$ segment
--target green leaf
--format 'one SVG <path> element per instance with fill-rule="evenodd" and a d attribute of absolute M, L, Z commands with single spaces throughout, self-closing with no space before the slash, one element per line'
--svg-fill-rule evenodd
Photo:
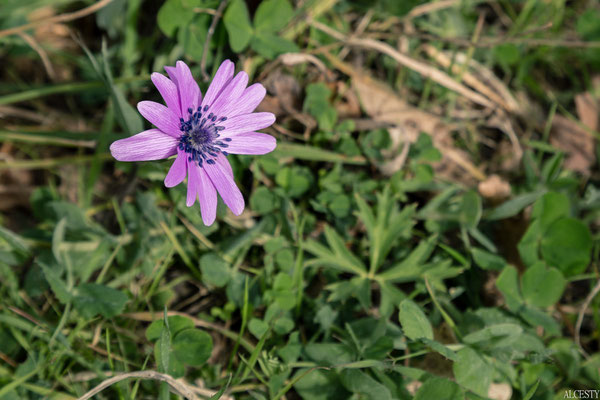
<path fill-rule="evenodd" d="M 277 208 L 279 204 L 278 197 L 265 186 L 261 186 L 252 193 L 250 200 L 250 206 L 252 210 L 260 214 L 266 214 L 271 212 Z"/>
<path fill-rule="evenodd" d="M 184 26 L 192 20 L 195 14 L 184 6 L 182 0 L 167 0 L 160 8 L 157 15 L 157 22 L 158 26 L 166 36 L 173 37 L 178 27 Z"/>
<path fill-rule="evenodd" d="M 482 214 L 482 205 L 481 198 L 475 190 L 470 190 L 463 195 L 462 201 L 460 218 L 462 223 L 468 228 L 475 228 L 478 224 Z"/>
<path fill-rule="evenodd" d="M 91 283 L 83 283 L 76 287 L 74 292 L 73 303 L 75 307 L 85 318 L 91 318 L 99 314 L 107 318 L 112 318 L 122 312 L 128 299 L 127 295 L 121 291 L 103 285 Z"/>
<path fill-rule="evenodd" d="M 235 52 L 239 52 L 243 51 L 250 41 L 253 35 L 253 29 L 250 20 L 248 9 L 244 0 L 234 0 L 229 5 L 224 15 L 223 20 L 229 36 L 229 41 L 231 49 Z"/>
<path fill-rule="evenodd" d="M 163 328 L 161 329 L 160 340 L 157 342 L 158 350 L 156 354 L 160 356 L 160 361 L 158 361 L 159 366 L 162 372 L 169 373 L 169 365 L 171 349 L 171 336 L 170 329 L 167 316 L 167 311 L 165 306 L 163 322 Z"/>
<path fill-rule="evenodd" d="M 529 323 L 532 327 L 540 327 L 544 328 L 549 335 L 560 335 L 561 329 L 560 325 L 549 315 L 535 307 L 529 305 L 525 305 L 519 309 L 519 316 Z"/>
<path fill-rule="evenodd" d="M 533 397 L 538 388 L 541 381 L 541 379 L 538 379 L 534 385 L 528 390 L 526 394 L 523 398 L 523 400 L 531 400 Z"/>
<path fill-rule="evenodd" d="M 457 360 L 457 356 L 455 352 L 443 344 L 436 341 L 425 338 L 418 339 L 433 350 L 450 360 L 455 361 Z"/>
<path fill-rule="evenodd" d="M 538 220 L 534 220 L 529 226 L 527 230 L 517 245 L 520 257 L 525 265 L 529 266 L 534 264 L 540 260 L 539 255 L 539 243 L 543 233 L 541 226 L 541 222 Z"/>
<path fill-rule="evenodd" d="M 558 268 L 566 276 L 572 276 L 582 273 L 587 267 L 590 261 L 593 242 L 591 234 L 588 227 L 582 221 L 572 218 L 560 218 L 552 223 L 548 228 L 541 241 L 541 253 L 548 265 Z"/>
<path fill-rule="evenodd" d="M 485 270 L 494 270 L 499 271 L 503 269 L 507 264 L 505 260 L 501 257 L 497 255 L 483 250 L 478 248 L 472 248 L 472 255 L 475 262 L 479 267 Z"/>
<path fill-rule="evenodd" d="M 213 345 L 211 336 L 205 332 L 195 328 L 185 329 L 175 335 L 172 345 L 174 354 L 178 360 L 185 364 L 193 366 L 200 366 L 206 362 L 209 359 L 212 352 Z"/>
<path fill-rule="evenodd" d="M 459 386 L 455 382 L 439 377 L 432 377 L 434 378 L 427 379 L 415 394 L 414 400 L 463 400 L 464 396 Z"/>
<path fill-rule="evenodd" d="M 516 311 L 523 302 L 519 287 L 518 273 L 515 267 L 507 265 L 498 277 L 496 281 L 496 285 L 503 295 L 507 306 L 511 310 Z"/>
<path fill-rule="evenodd" d="M 308 343 L 304 349 L 304 351 L 309 358 L 318 364 L 324 366 L 331 366 L 343 364 L 351 362 L 353 358 L 353 352 L 347 345 L 339 343 Z"/>
<path fill-rule="evenodd" d="M 351 392 L 360 394 L 366 396 L 366 398 L 373 400 L 393 400 L 389 389 L 382 384 L 375 380 L 365 373 L 357 369 L 344 369 L 341 374 L 341 380 L 345 388 Z"/>
<path fill-rule="evenodd" d="M 320 129 L 326 132 L 333 130 L 335 124 L 337 120 L 337 112 L 330 102 L 331 91 L 323 82 L 309 84 L 306 89 L 306 95 L 303 106 L 303 109 L 313 116 L 317 120 Z"/>
<path fill-rule="evenodd" d="M 200 259 L 200 266 L 203 281 L 216 287 L 224 287 L 229 281 L 231 276 L 229 264 L 216 254 L 214 253 L 209 253 L 204 255 Z"/>
<path fill-rule="evenodd" d="M 527 269 L 521 278 L 521 287 L 524 299 L 528 303 L 541 308 L 548 307 L 556 303 L 562 295 L 567 283 L 561 272 L 555 268 L 547 268 L 543 262 L 539 262 Z"/>
<path fill-rule="evenodd" d="M 485 344 L 485 342 L 495 342 L 486 344 L 492 344 L 499 347 L 499 343 L 505 347 L 510 345 L 519 338 L 519 337 L 523 332 L 522 326 L 512 323 L 500 323 L 496 324 L 490 325 L 482 329 L 471 333 L 463 337 L 463 342 L 469 344 Z"/>
<path fill-rule="evenodd" d="M 259 33 L 251 38 L 251 47 L 260 55 L 268 59 L 273 59 L 281 54 L 289 52 L 298 52 L 299 50 L 298 46 L 293 42 L 277 35 L 268 33 Z"/>
<path fill-rule="evenodd" d="M 400 305 L 399 318 L 404 334 L 410 339 L 415 340 L 422 338 L 433 340 L 433 331 L 430 323 L 426 316 L 416 303 L 411 300 L 405 298 Z"/>
<path fill-rule="evenodd" d="M 260 4 L 256 11 L 254 18 L 254 26 L 258 32 L 275 33 L 277 32 L 287 25 L 293 15 L 293 9 L 288 0 L 263 0 Z"/>
<path fill-rule="evenodd" d="M 330 162 L 337 162 L 349 164 L 365 165 L 367 160 L 363 157 L 350 157 L 323 149 L 318 147 L 309 146 L 283 142 L 278 144 L 272 155 L 277 158 L 286 158 L 291 157 L 297 159 L 304 160 Z"/>
<path fill-rule="evenodd" d="M 64 264 L 66 262 L 63 258 L 64 253 L 60 249 L 61 244 L 64 242 L 64 235 L 65 237 L 67 218 L 62 218 L 57 224 L 54 230 L 52 238 L 52 251 L 55 258 L 60 264 Z"/>
<path fill-rule="evenodd" d="M 465 347 L 457 352 L 457 360 L 453 365 L 453 371 L 457 383 L 466 388 L 483 397 L 487 397 L 489 387 L 491 383 L 494 372 L 493 367 L 488 364 L 477 352 L 469 347 Z"/>
<path fill-rule="evenodd" d="M 565 194 L 554 192 L 548 192 L 536 201 L 533 208 L 532 218 L 539 220 L 543 232 L 550 226 L 550 224 L 561 217 L 568 217 L 570 210 L 570 202 Z"/>
<path fill-rule="evenodd" d="M 267 323 L 261 320 L 256 318 L 253 318 L 249 321 L 248 326 L 248 330 L 257 338 L 261 338 L 268 331 L 269 327 Z"/>
<path fill-rule="evenodd" d="M 533 203 L 542 195 L 543 195 L 544 191 L 535 191 L 537 192 L 528 193 L 517 196 L 510 200 L 509 200 L 493 209 L 483 217 L 486 219 L 489 220 L 498 220 L 508 218 L 513 216 L 517 214 L 522 210 L 529 205 Z"/>
<path fill-rule="evenodd" d="M 53 292 L 59 301 L 64 304 L 68 303 L 72 299 L 72 295 L 69 291 L 65 283 L 60 276 L 61 274 L 54 268 L 49 267 L 43 263 L 38 261 L 38 265 L 41 267 L 45 277 Z"/>
<path fill-rule="evenodd" d="M 174 315 L 167 318 L 169 329 L 172 336 L 176 335 L 179 331 L 190 328 L 194 328 L 194 323 L 190 318 L 183 316 L 178 315 Z M 153 341 L 159 339 L 164 326 L 164 322 L 161 318 L 160 320 L 156 320 L 151 323 L 146 330 L 145 336 L 149 341 Z"/>

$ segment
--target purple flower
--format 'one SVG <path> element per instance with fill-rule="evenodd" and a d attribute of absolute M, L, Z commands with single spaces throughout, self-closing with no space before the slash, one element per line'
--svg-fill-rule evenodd
<path fill-rule="evenodd" d="M 163 159 L 177 155 L 164 181 L 166 187 L 174 187 L 188 177 L 187 206 L 191 206 L 199 199 L 203 222 L 209 226 L 215 221 L 217 204 L 217 191 L 235 215 L 240 215 L 244 208 L 244 199 L 234 180 L 232 170 L 226 156 L 230 154 L 266 154 L 276 147 L 275 137 L 254 131 L 271 126 L 276 119 L 272 113 L 262 112 L 252 113 L 265 96 L 266 90 L 261 84 L 257 83 L 247 87 L 248 75 L 243 71 L 234 76 L 234 64 L 226 59 L 220 66 L 204 97 L 194 79 L 188 66 L 179 60 L 174 67 L 164 67 L 170 78 L 158 73 L 153 73 L 151 79 L 163 97 L 167 107 L 149 100 L 138 103 L 138 111 L 157 128 L 144 131 L 131 137 L 115 141 L 110 147 L 111 154 L 119 161 L 142 161 Z"/>

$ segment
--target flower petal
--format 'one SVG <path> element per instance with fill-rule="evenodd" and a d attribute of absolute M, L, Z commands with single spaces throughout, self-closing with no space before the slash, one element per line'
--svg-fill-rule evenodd
<path fill-rule="evenodd" d="M 241 96 L 230 108 L 222 113 L 228 117 L 233 117 L 239 115 L 251 113 L 253 112 L 263 99 L 266 93 L 266 90 L 263 85 L 259 83 L 255 83 L 244 90 L 243 94 Z"/>
<path fill-rule="evenodd" d="M 211 83 L 201 104 L 203 108 L 206 105 L 211 105 L 215 100 L 221 92 L 222 90 L 229 82 L 232 79 L 235 67 L 234 63 L 229 60 L 222 61 L 222 63 L 216 73 Z"/>
<path fill-rule="evenodd" d="M 188 66 L 182 61 L 177 61 L 175 74 L 177 78 L 177 85 L 179 93 L 181 109 L 183 118 L 187 120 L 188 113 L 187 111 L 189 107 L 195 111 L 198 106 L 198 102 L 200 90 L 198 85 L 194 79 Z"/>
<path fill-rule="evenodd" d="M 227 142 L 228 147 L 224 149 L 227 153 L 234 154 L 252 154 L 256 155 L 269 153 L 275 149 L 276 145 L 276 141 L 274 137 L 267 134 L 256 132 L 249 132 L 236 135 L 232 137 L 230 142 Z"/>
<path fill-rule="evenodd" d="M 175 85 L 178 85 L 177 78 L 176 67 L 170 66 L 165 66 L 164 68 L 167 73 L 168 74 L 170 79 L 172 80 Z"/>
<path fill-rule="evenodd" d="M 229 175 L 233 177 L 233 171 L 231 165 L 228 160 L 226 156 L 222 155 L 219 155 L 219 156 L 215 158 L 215 160 Z"/>
<path fill-rule="evenodd" d="M 225 121 L 218 123 L 226 128 L 220 133 L 220 138 L 234 137 L 236 134 L 250 132 L 265 128 L 273 124 L 275 120 L 274 114 L 267 112 L 258 112 L 260 113 L 255 113 L 240 115 L 230 118 Z"/>
<path fill-rule="evenodd" d="M 236 215 L 240 215 L 243 211 L 245 205 L 243 197 L 233 178 L 221 165 L 221 163 L 210 164 L 205 162 L 203 166 L 210 179 L 225 203 L 232 211 Z M 219 155 L 220 158 L 225 156 Z"/>
<path fill-rule="evenodd" d="M 110 147 L 111 154 L 116 159 L 120 161 L 139 161 L 158 160 L 167 158 L 175 154 L 177 148 L 178 140 L 157 129 L 150 129 L 130 137 L 113 142 Z"/>
<path fill-rule="evenodd" d="M 166 187 L 173 187 L 181 183 L 185 179 L 187 171 L 187 165 L 186 163 L 187 157 L 186 153 L 178 149 L 177 152 L 177 156 L 175 160 L 171 166 L 165 178 L 164 183 Z"/>
<path fill-rule="evenodd" d="M 242 71 L 237 74 L 221 92 L 215 102 L 211 105 L 209 110 L 216 115 L 221 116 L 229 115 L 227 113 L 238 99 L 243 93 L 248 83 L 248 76 L 246 72 Z"/>
<path fill-rule="evenodd" d="M 202 219 L 205 225 L 208 226 L 212 225 L 216 217 L 217 203 L 217 193 L 215 188 L 209 177 L 203 168 L 196 166 L 199 172 L 200 182 L 200 186 L 198 190 L 198 197 L 200 205 Z"/>
<path fill-rule="evenodd" d="M 170 79 L 159 73 L 154 72 L 151 76 L 152 81 L 159 91 L 165 102 L 168 108 L 175 113 L 178 118 L 182 116 L 181 112 L 179 95 L 177 87 Z"/>
<path fill-rule="evenodd" d="M 169 135 L 177 138 L 181 135 L 179 117 L 177 117 L 175 113 L 165 106 L 152 101 L 140 101 L 137 106 L 138 110 L 145 118 L 159 129 Z"/>
<path fill-rule="evenodd" d="M 200 178 L 198 170 L 199 169 L 198 164 L 194 161 L 189 160 L 189 157 L 186 161 L 188 170 L 188 175 L 187 196 L 186 205 L 190 207 L 195 203 L 197 196 L 198 190 L 200 186 Z"/>

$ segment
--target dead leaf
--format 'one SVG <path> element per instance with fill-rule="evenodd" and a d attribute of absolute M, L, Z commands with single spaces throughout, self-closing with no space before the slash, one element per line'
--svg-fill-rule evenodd
<path fill-rule="evenodd" d="M 411 105 L 401 98 L 386 85 L 363 73 L 343 64 L 345 73 L 349 71 L 352 78 L 352 84 L 361 102 L 364 111 L 373 119 L 378 122 L 388 123 L 394 127 L 388 129 L 392 142 L 390 150 L 384 155 L 388 158 L 387 162 L 379 166 L 382 172 L 388 175 L 395 173 L 404 163 L 405 153 L 401 150 L 405 148 L 402 143 L 414 143 L 422 131 L 432 136 L 434 146 L 442 153 L 442 160 L 434 165 L 437 173 L 443 177 L 459 181 L 471 185 L 474 179 L 481 180 L 485 179 L 485 174 L 474 165 L 467 153 L 455 147 L 451 133 L 452 127 L 435 115 L 419 109 Z M 469 174 L 463 174 L 466 170 Z"/>
<path fill-rule="evenodd" d="M 594 145 L 595 145 L 593 136 L 587 132 L 576 123 L 560 115 L 556 115 L 553 120 L 550 135 L 550 143 L 557 148 L 565 152 L 567 157 L 564 164 L 565 168 L 582 173 L 589 176 L 591 166 L 595 163 Z"/>
<path fill-rule="evenodd" d="M 484 181 L 479 183 L 478 188 L 480 194 L 485 198 L 490 199 L 495 201 L 499 201 L 510 197 L 511 192 L 511 188 L 509 183 L 503 179 L 498 175 L 495 174 L 490 176 Z"/>
<path fill-rule="evenodd" d="M 575 95 L 575 103 L 578 116 L 581 122 L 592 130 L 597 131 L 598 127 L 599 108 L 598 103 L 594 97 L 588 92 Z"/>

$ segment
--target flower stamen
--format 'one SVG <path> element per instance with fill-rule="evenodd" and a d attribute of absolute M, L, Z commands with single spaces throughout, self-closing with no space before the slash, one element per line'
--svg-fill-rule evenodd
<path fill-rule="evenodd" d="M 189 161 L 196 161 L 201 168 L 204 162 L 211 165 L 216 163 L 214 158 L 218 157 L 218 153 L 221 153 L 227 157 L 228 153 L 221 150 L 229 146 L 222 141 L 231 142 L 231 138 L 218 139 L 220 135 L 219 132 L 225 129 L 225 126 L 216 125 L 216 121 L 220 118 L 212 112 L 206 116 L 202 114 L 208 110 L 208 105 L 203 108 L 199 106 L 195 112 L 192 108 L 188 108 L 189 117 L 187 121 L 180 117 L 180 129 L 183 133 L 179 140 L 179 149 L 187 153 Z M 225 121 L 227 117 L 223 117 L 218 121 Z"/>

